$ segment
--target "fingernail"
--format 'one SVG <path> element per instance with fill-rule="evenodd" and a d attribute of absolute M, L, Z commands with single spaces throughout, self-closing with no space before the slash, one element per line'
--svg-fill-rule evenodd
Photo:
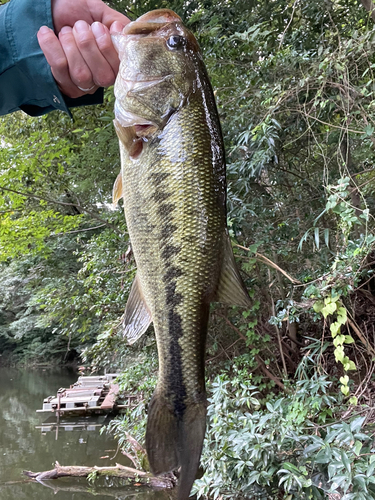
<path fill-rule="evenodd" d="M 43 35 L 48 33 L 53 30 L 50 29 L 50 28 L 46 26 L 41 26 L 39 30 L 39 34 L 42 34 Z"/>
<path fill-rule="evenodd" d="M 80 20 L 75 23 L 74 28 L 75 28 L 77 32 L 81 33 L 86 32 L 89 30 L 89 25 L 84 21 L 82 20 Z"/>
<path fill-rule="evenodd" d="M 72 28 L 69 26 L 65 26 L 61 28 L 60 33 L 63 34 L 72 32 Z"/>
<path fill-rule="evenodd" d="M 104 26 L 99 22 L 94 22 L 91 26 L 92 31 L 94 35 L 97 39 L 106 34 L 106 32 Z"/>
<path fill-rule="evenodd" d="M 110 30 L 110 32 L 113 33 L 118 33 L 122 32 L 122 31 L 125 26 L 125 25 L 118 21 L 116 21 L 111 25 Z"/>

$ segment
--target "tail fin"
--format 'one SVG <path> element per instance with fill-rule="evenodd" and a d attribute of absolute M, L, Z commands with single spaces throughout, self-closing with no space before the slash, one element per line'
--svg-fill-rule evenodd
<path fill-rule="evenodd" d="M 179 434 L 179 461 L 181 468 L 181 473 L 179 483 L 177 500 L 186 500 L 189 498 L 191 489 L 196 477 L 199 466 L 200 458 L 202 450 L 206 427 L 206 402 L 199 404 L 193 404 L 188 406 L 180 423 Z"/>
<path fill-rule="evenodd" d="M 177 445 L 178 437 L 178 421 L 173 413 L 165 403 L 164 399 L 159 396 L 155 393 L 153 396 L 148 409 L 148 417 L 146 435 L 146 448 L 151 470 L 154 474 L 159 474 L 176 469 L 179 465 Z"/>
<path fill-rule="evenodd" d="M 177 496 L 177 500 L 188 500 L 192 486 L 196 477 L 203 445 L 206 426 L 206 402 L 190 404 L 181 417 L 176 416 L 161 397 L 154 393 L 149 409 L 146 437 L 146 448 L 151 469 L 154 474 L 168 472 L 181 466 L 181 471 Z"/>

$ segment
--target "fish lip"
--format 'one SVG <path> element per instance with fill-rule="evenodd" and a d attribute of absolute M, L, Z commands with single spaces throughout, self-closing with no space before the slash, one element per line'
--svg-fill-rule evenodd
<path fill-rule="evenodd" d="M 114 109 L 115 117 L 118 121 L 122 127 L 129 127 L 139 125 L 143 125 L 158 126 L 154 122 L 145 119 L 140 116 L 126 110 L 122 108 L 117 99 L 116 98 Z"/>

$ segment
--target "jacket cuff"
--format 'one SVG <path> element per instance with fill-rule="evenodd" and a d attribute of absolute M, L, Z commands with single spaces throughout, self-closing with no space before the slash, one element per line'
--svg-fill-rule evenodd
<path fill-rule="evenodd" d="M 40 47 L 36 36 L 40 26 L 45 25 L 54 30 L 51 8 L 51 0 L 12 0 L 1 9 L 6 9 L 5 16 L 5 30 L 7 41 L 7 47 L 10 55 L 7 67 L 0 68 L 0 83 L 3 90 L 0 94 L 0 102 L 2 93 L 7 102 L 5 113 L 20 109 L 33 116 L 41 115 L 53 110 L 58 109 L 66 112 L 71 116 L 68 107 L 103 103 L 103 89 L 99 89 L 93 96 L 88 94 L 76 99 L 69 98 L 61 93 L 53 77 L 49 66 Z M 0 111 L 4 107 L 0 103 Z"/>

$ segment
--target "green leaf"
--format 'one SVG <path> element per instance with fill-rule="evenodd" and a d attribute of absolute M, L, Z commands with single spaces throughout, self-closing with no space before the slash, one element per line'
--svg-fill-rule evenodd
<path fill-rule="evenodd" d="M 314 311 L 318 313 L 321 312 L 324 306 L 324 305 L 323 301 L 319 301 L 321 300 L 317 301 L 313 304 L 313 307 Z"/>
<path fill-rule="evenodd" d="M 347 360 L 349 361 L 345 363 L 344 368 L 347 372 L 348 371 L 356 370 L 357 368 L 354 362 L 350 360 Z"/>
<path fill-rule="evenodd" d="M 333 339 L 337 335 L 340 330 L 341 325 L 337 322 L 335 322 L 330 325 L 330 329 Z"/>
<path fill-rule="evenodd" d="M 343 362 L 345 355 L 343 347 L 341 345 L 337 347 L 336 348 L 334 352 L 335 358 L 337 362 L 339 362 L 337 361 Z"/>
<path fill-rule="evenodd" d="M 340 379 L 339 379 L 341 384 L 346 386 L 346 384 L 347 386 L 349 382 L 349 378 L 346 374 L 345 376 L 340 377 Z"/>
<path fill-rule="evenodd" d="M 360 454 L 360 452 L 363 446 L 363 444 L 359 441 L 358 440 L 355 443 L 354 448 L 354 452 L 358 457 Z M 350 399 L 352 399 L 351 397 Z"/>
<path fill-rule="evenodd" d="M 331 303 L 327 303 L 323 308 L 322 311 L 321 311 L 325 319 L 328 315 L 332 315 L 336 310 L 337 307 L 335 302 L 329 302 Z"/>
<path fill-rule="evenodd" d="M 319 236 L 319 228 L 317 227 L 315 227 L 314 231 L 314 235 L 315 243 L 318 250 L 319 248 L 320 241 Z"/>
<path fill-rule="evenodd" d="M 351 473 L 351 464 L 349 459 L 345 451 L 343 450 L 340 451 L 342 461 L 346 469 L 349 474 Z"/>
<path fill-rule="evenodd" d="M 346 396 L 349 394 L 350 390 L 348 386 L 341 386 L 340 389 L 342 393 Z"/>

